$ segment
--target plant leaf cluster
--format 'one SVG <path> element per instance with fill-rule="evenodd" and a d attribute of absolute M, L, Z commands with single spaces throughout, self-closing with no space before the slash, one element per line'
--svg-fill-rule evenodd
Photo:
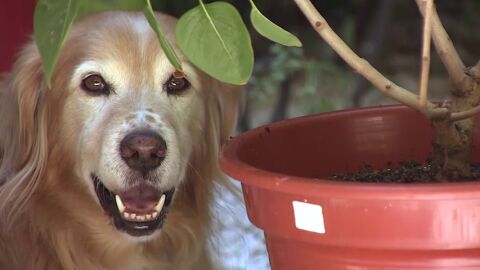
<path fill-rule="evenodd" d="M 227 2 L 217 1 L 205 4 L 202 0 L 198 0 L 198 5 L 181 16 L 177 25 L 176 32 L 177 43 L 181 51 L 191 63 L 214 78 L 227 83 L 239 85 L 245 84 L 251 76 L 254 64 L 254 56 L 249 33 L 237 9 Z M 72 24 L 78 18 L 96 12 L 115 10 L 143 11 L 147 20 L 157 36 L 163 50 L 173 67 L 182 74 L 182 64 L 173 47 L 165 36 L 158 21 L 155 16 L 150 0 L 50 0 L 38 0 L 34 16 L 34 36 L 39 50 L 46 79 L 49 85 L 57 59 L 67 37 Z M 255 5 L 253 1 L 249 0 L 251 6 L 250 21 L 258 33 L 274 42 L 287 46 L 302 46 L 301 42 L 295 36 L 274 23 L 264 16 Z"/>

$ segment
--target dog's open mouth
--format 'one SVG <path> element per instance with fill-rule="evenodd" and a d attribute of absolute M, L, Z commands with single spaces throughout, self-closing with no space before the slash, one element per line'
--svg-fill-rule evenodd
<path fill-rule="evenodd" d="M 106 213 L 112 218 L 114 226 L 119 230 L 123 231 L 133 236 L 145 236 L 151 234 L 162 227 L 172 200 L 175 189 L 171 189 L 165 192 L 161 192 L 150 185 L 143 183 L 136 186 L 122 193 L 116 194 L 107 189 L 96 175 L 92 174 L 91 177 L 94 183 L 95 190 L 101 205 Z"/>

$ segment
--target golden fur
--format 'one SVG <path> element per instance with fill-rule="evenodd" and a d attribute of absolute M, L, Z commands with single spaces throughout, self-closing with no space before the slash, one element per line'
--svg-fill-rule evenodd
<path fill-rule="evenodd" d="M 11 73 L 6 76 L 0 86 L 0 269 L 19 270 L 91 270 L 95 269 L 136 270 L 164 270 L 215 269 L 207 247 L 209 234 L 210 210 L 214 181 L 220 177 L 217 163 L 218 151 L 234 127 L 239 99 L 239 89 L 213 80 L 196 69 L 183 59 L 184 69 L 193 88 L 181 96 L 167 97 L 160 86 L 173 72 L 154 35 L 141 13 L 112 12 L 96 14 L 82 19 L 74 25 L 54 71 L 51 89 L 47 88 L 36 46 L 32 42 L 22 51 Z M 178 159 L 170 162 L 184 171 L 178 178 L 167 180 L 177 186 L 175 198 L 165 223 L 159 234 L 147 239 L 133 239 L 116 230 L 98 203 L 83 169 L 100 155 L 99 150 L 108 142 L 106 132 L 122 122 L 128 113 L 137 109 L 129 105 L 146 96 L 153 102 L 161 99 L 162 106 L 152 107 L 157 114 L 172 122 L 172 129 L 179 139 Z M 99 60 L 112 65 L 103 67 L 120 86 L 117 93 L 108 97 L 89 97 L 80 89 L 76 71 L 83 62 Z M 157 15 L 158 19 L 172 42 L 176 19 L 163 15 Z M 187 164 L 182 168 L 181 159 Z"/>

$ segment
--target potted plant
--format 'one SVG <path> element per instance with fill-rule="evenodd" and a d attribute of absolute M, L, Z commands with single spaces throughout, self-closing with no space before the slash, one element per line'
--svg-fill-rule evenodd
<path fill-rule="evenodd" d="M 474 127 L 474 116 L 479 109 L 480 62 L 468 70 L 458 56 L 440 21 L 432 1 L 416 0 L 425 20 L 422 57 L 421 91 L 418 96 L 394 84 L 353 52 L 332 30 L 309 0 L 294 0 L 317 32 L 353 69 L 371 82 L 377 89 L 406 106 L 388 106 L 326 113 L 278 122 L 249 131 L 233 139 L 224 147 L 221 158 L 221 166 L 227 174 L 241 182 L 249 217 L 254 224 L 264 230 L 272 269 L 478 269 L 480 265 L 480 234 L 478 230 L 480 223 L 480 184 L 476 181 L 460 180 L 475 178 L 470 166 L 471 162 L 479 160 L 479 129 Z M 430 172 L 431 179 L 419 184 L 364 183 L 327 180 L 327 176 L 340 172 L 353 173 L 366 163 L 376 169 L 387 168 L 406 160 L 425 161 L 430 156 L 433 160 L 422 169 Z M 452 86 L 452 100 L 443 104 L 430 103 L 427 96 L 430 37 L 432 37 L 439 56 L 447 69 Z"/>

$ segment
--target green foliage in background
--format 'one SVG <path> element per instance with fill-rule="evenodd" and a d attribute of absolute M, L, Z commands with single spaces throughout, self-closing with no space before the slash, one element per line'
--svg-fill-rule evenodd
<path fill-rule="evenodd" d="M 255 100 L 263 100 L 270 99 L 272 95 L 275 95 L 283 81 L 290 79 L 294 79 L 293 76 L 304 68 L 305 58 L 303 54 L 303 50 L 300 48 L 285 48 L 274 43 L 269 49 L 266 59 L 262 63 L 258 63 L 250 84 L 252 91 L 248 91 L 249 98 Z"/>
<path fill-rule="evenodd" d="M 283 82 L 287 80 L 293 81 L 292 88 L 292 98 L 295 99 L 297 104 L 302 104 L 295 110 L 302 114 L 310 114 L 338 109 L 343 104 L 337 104 L 333 98 L 335 94 L 341 96 L 346 93 L 338 90 L 343 88 L 346 92 L 352 82 L 353 78 L 350 72 L 344 69 L 342 65 L 336 63 L 330 59 L 320 59 L 304 55 L 304 48 L 287 47 L 276 44 L 272 44 L 266 54 L 261 61 L 257 62 L 254 72 L 249 84 L 248 99 L 250 104 L 262 104 L 262 106 L 275 98 L 278 94 L 278 90 Z M 331 54 L 329 46 L 321 46 L 317 49 L 322 51 L 322 55 L 327 55 Z"/>
<path fill-rule="evenodd" d="M 253 67 L 253 53 L 249 34 L 244 23 L 235 7 L 225 2 L 218 1 L 208 4 L 198 0 L 198 5 L 183 15 L 180 19 L 176 31 L 177 42 L 184 55 L 196 66 L 216 79 L 233 84 L 245 84 L 250 77 Z M 169 60 L 176 70 L 181 72 L 181 64 L 169 41 L 165 37 L 158 22 L 154 16 L 150 0 L 66 0 L 62 1 L 54 0 L 38 0 L 34 17 L 34 33 L 36 42 L 39 49 L 47 82 L 50 83 L 56 61 L 60 51 L 68 35 L 71 26 L 75 19 L 95 12 L 113 10 L 126 10 L 143 11 L 150 24 L 157 35 L 160 43 Z M 275 42 L 289 46 L 301 46 L 300 41 L 294 36 L 273 23 L 260 13 L 254 3 L 250 1 L 252 9 L 251 16 L 251 23 L 260 34 Z M 174 2 L 174 0 L 163 2 Z"/>

